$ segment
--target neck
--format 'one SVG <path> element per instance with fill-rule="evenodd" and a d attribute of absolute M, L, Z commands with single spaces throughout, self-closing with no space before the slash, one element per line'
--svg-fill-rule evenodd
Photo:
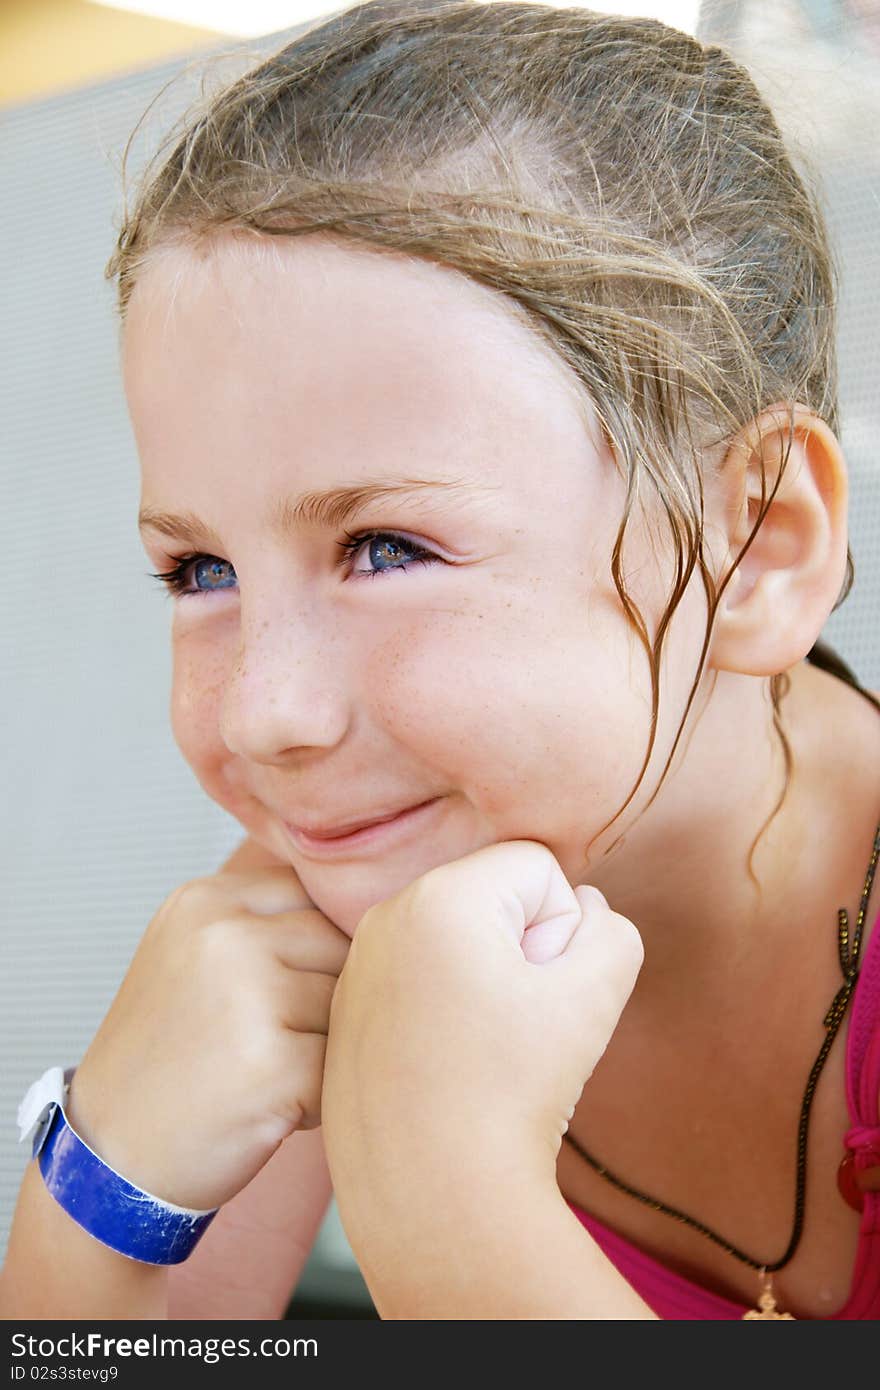
<path fill-rule="evenodd" d="M 632 1001 L 641 1009 L 677 1010 L 680 1017 L 720 1017 L 740 998 L 749 1008 L 760 990 L 772 990 L 784 978 L 789 1002 L 800 993 L 812 1005 L 819 963 L 821 987 L 836 988 L 836 910 L 845 906 L 854 929 L 880 806 L 876 788 L 880 754 L 880 719 L 868 700 L 833 676 L 803 662 L 790 673 L 791 685 L 781 704 L 781 719 L 794 762 L 783 805 L 770 821 L 786 780 L 784 758 L 765 683 L 722 672 L 678 771 L 673 767 L 650 812 L 626 831 L 623 842 L 586 874 L 616 910 L 637 923 L 645 945 L 645 961 Z M 867 908 L 865 932 L 880 907 L 880 872 Z M 751 856 L 752 879 L 747 868 L 757 833 L 768 822 Z M 817 950 L 805 950 L 807 933 Z"/>

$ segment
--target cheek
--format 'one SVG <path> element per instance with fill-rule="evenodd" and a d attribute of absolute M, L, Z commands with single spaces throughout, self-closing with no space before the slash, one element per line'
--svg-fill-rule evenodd
<path fill-rule="evenodd" d="M 219 712 L 224 690 L 225 667 L 215 651 L 213 655 L 208 644 L 202 645 L 190 640 L 174 643 L 170 715 L 173 735 L 183 755 L 190 764 L 200 764 L 219 740 L 218 731 Z"/>
<path fill-rule="evenodd" d="M 459 790 L 508 837 L 535 835 L 542 824 L 582 823 L 585 807 L 594 806 L 597 818 L 624 799 L 639 769 L 650 722 L 650 700 L 632 684 L 622 694 L 605 622 L 590 618 L 580 603 L 563 610 L 556 595 L 555 613 L 549 594 L 538 592 L 501 608 L 421 616 L 419 624 L 378 644 L 370 663 L 370 687 L 375 696 L 374 708 L 392 737 Z M 627 646 L 615 660 L 629 662 Z"/>
<path fill-rule="evenodd" d="M 245 815 L 251 804 L 251 798 L 239 790 L 232 779 L 236 764 L 220 734 L 220 719 L 229 665 L 228 660 L 215 642 L 201 644 L 191 636 L 173 644 L 173 667 L 170 709 L 170 722 L 175 742 L 206 793 L 233 816 Z"/>

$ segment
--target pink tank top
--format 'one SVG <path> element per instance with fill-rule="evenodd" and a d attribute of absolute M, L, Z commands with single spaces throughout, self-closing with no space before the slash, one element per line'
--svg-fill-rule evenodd
<path fill-rule="evenodd" d="M 880 1164 L 880 919 L 878 915 L 865 949 L 847 1023 L 846 1060 L 846 1088 L 850 1127 L 843 1139 L 846 1148 L 853 1151 L 856 1170 Z M 748 1308 L 704 1289 L 660 1263 L 571 1203 L 570 1207 L 612 1263 L 660 1318 L 674 1320 L 740 1320 Z M 826 1320 L 880 1319 L 880 1192 L 865 1192 L 855 1266 L 849 1295 L 843 1308 Z"/>

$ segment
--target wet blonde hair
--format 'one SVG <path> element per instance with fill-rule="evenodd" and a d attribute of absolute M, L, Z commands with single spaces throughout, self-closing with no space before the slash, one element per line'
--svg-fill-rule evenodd
<path fill-rule="evenodd" d="M 188 112 L 151 160 L 124 220 L 105 275 L 118 278 L 118 307 L 122 320 L 140 271 L 155 250 L 174 243 L 197 247 L 221 229 L 267 237 L 324 232 L 385 251 L 441 263 L 501 293 L 583 385 L 627 486 L 610 568 L 621 603 L 648 656 L 652 687 L 651 735 L 638 781 L 603 833 L 624 812 L 644 779 L 656 737 L 663 637 L 696 567 L 709 603 L 707 629 L 696 677 L 653 800 L 670 767 L 702 676 L 717 603 L 734 567 L 716 584 L 704 543 L 704 483 L 717 447 L 775 402 L 789 406 L 788 441 L 768 480 L 764 466 L 762 504 L 738 564 L 773 500 L 791 447 L 794 403 L 806 405 L 838 432 L 835 338 L 835 273 L 818 198 L 795 169 L 773 116 L 746 71 L 724 51 L 650 19 L 628 19 L 575 8 L 469 0 L 371 0 L 322 21 Z M 665 610 L 652 632 L 627 590 L 622 555 L 626 527 L 635 504 L 649 503 L 665 529 L 674 559 L 674 579 Z M 785 752 L 785 786 L 770 821 L 781 806 L 791 775 L 791 755 L 779 714 L 788 679 L 784 672 L 770 678 L 774 724 Z M 849 552 L 839 606 L 853 584 Z"/>

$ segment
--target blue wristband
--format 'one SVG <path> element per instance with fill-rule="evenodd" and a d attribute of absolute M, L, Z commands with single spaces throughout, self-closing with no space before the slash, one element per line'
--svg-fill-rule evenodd
<path fill-rule="evenodd" d="M 59 1095 L 60 1068 L 51 1068 L 31 1089 L 38 1101 L 46 1096 L 46 1082 L 53 1097 L 40 1111 L 32 1149 L 48 1191 L 59 1204 L 91 1236 L 122 1255 L 146 1264 L 167 1265 L 180 1263 L 187 1258 L 220 1208 L 202 1211 L 178 1207 L 136 1187 L 101 1160 L 69 1125 L 62 1105 L 73 1069 L 65 1073 L 63 1092 Z M 18 1117 L 21 1125 L 28 1119 L 26 1096 Z M 31 1127 L 27 1124 L 19 1138 Z"/>

